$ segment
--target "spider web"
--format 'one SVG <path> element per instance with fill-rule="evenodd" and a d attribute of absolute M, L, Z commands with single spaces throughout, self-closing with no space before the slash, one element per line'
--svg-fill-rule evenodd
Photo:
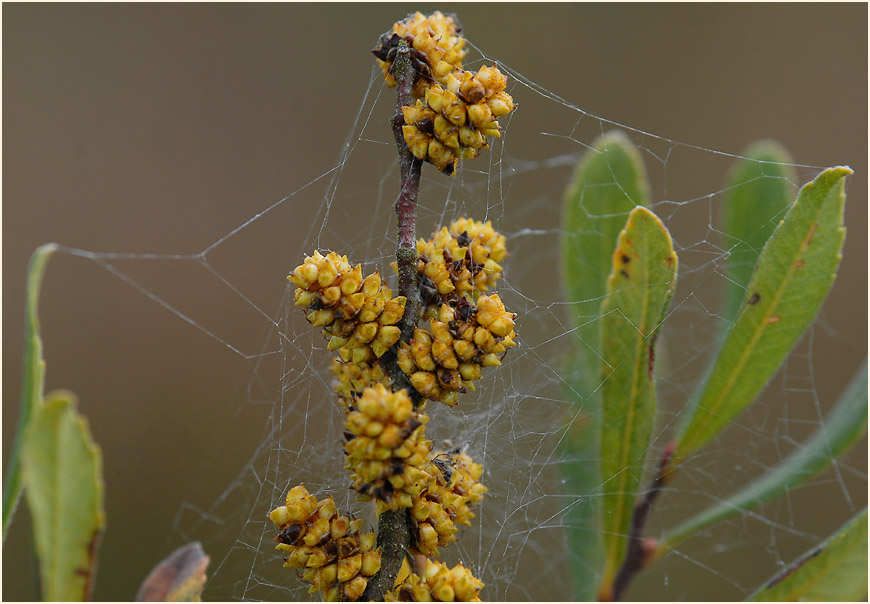
<path fill-rule="evenodd" d="M 373 66 L 367 77 L 339 92 L 353 99 L 351 115 L 323 109 L 317 118 L 350 123 L 343 145 L 331 139 L 299 141 L 298 161 L 340 146 L 338 158 L 298 180 L 290 195 L 222 215 L 224 228 L 187 238 L 166 207 L 167 249 L 194 251 L 164 254 L 154 238 L 124 243 L 108 239 L 107 248 L 136 251 L 96 252 L 93 244 L 63 246 L 47 277 L 43 299 L 69 299 L 67 306 L 43 314 L 50 383 L 111 400 L 114 407 L 99 414 L 86 398 L 81 405 L 106 453 L 109 523 L 98 584 L 115 569 L 130 582 L 143 578 L 151 564 L 185 541 L 200 540 L 212 558 L 206 599 L 306 600 L 306 587 L 280 562 L 267 513 L 300 481 L 317 496 L 333 495 L 339 508 L 377 524 L 369 508 L 350 492 L 340 448 L 343 418 L 331 392 L 327 343 L 294 306 L 286 274 L 314 249 L 335 250 L 391 279 L 396 237 L 393 205 L 399 171 L 388 120 L 396 98 Z M 559 276 L 560 201 L 574 165 L 598 135 L 619 128 L 640 149 L 652 184 L 652 208 L 670 230 L 680 262 L 679 282 L 660 341 L 659 414 L 648 457 L 651 465 L 672 435 L 725 321 L 721 313 L 726 259 L 733 246 L 719 230 L 725 176 L 739 155 L 672 140 L 590 113 L 582 97 L 565 98 L 559 78 L 545 84 L 535 72 L 512 65 L 516 54 L 474 47 L 466 63 L 472 69 L 497 59 L 519 109 L 502 121 L 503 137 L 477 160 L 467 161 L 452 179 L 425 165 L 419 194 L 418 235 L 424 237 L 459 215 L 488 220 L 507 237 L 509 254 L 499 293 L 517 319 L 518 346 L 453 409 L 430 403 L 428 434 L 435 444 L 462 448 L 485 467 L 486 500 L 458 543 L 441 549 L 444 561 L 469 564 L 486 585 L 485 600 L 570 599 L 566 513 L 575 505 L 589 505 L 600 493 L 566 493 L 559 477 L 560 448 L 574 399 L 567 393 L 565 359 L 575 337 Z M 757 402 L 722 435 L 691 458 L 659 499 L 647 530 L 651 536 L 716 501 L 787 456 L 818 425 L 866 351 L 863 317 L 829 311 L 830 302 Z M 796 490 L 753 511 L 740 514 L 683 543 L 656 566 L 639 575 L 628 595 L 634 599 L 739 599 L 866 505 L 866 443 Z M 64 349 L 102 353 L 83 370 L 104 381 L 103 389 L 78 388 L 74 371 L 53 360 L 52 353 Z M 123 385 L 98 366 L 107 349 L 141 372 Z M 160 507 L 173 518 L 168 525 L 141 525 L 134 510 Z M 796 164 L 794 193 L 822 167 Z M 109 314 L 81 292 L 94 290 L 123 312 Z M 123 403 L 141 391 L 150 396 L 150 412 Z M 833 348 L 845 353 L 839 371 L 826 359 Z M 112 489 L 129 473 L 135 479 L 130 491 Z M 114 551 L 133 558 L 130 571 L 113 557 Z M 392 15 L 370 32 L 372 41 L 396 17 Z M 355 50 L 347 60 L 357 72 L 364 61 Z M 854 292 L 866 303 L 866 274 Z M 258 187 L 249 183 L 238 195 L 249 197 Z M 67 324 L 78 322 L 81 328 L 64 337 Z M 152 334 L 138 326 L 160 325 Z M 478 39 L 466 20 L 467 36 Z"/>

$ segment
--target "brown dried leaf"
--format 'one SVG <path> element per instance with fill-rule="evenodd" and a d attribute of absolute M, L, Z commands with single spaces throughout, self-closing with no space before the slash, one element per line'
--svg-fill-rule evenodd
<path fill-rule="evenodd" d="M 143 583 L 136 597 L 136 601 L 163 601 L 167 602 L 188 601 L 201 601 L 201 595 L 206 579 L 205 571 L 210 559 L 204 552 L 200 542 L 193 542 L 177 549 L 155 567 Z"/>

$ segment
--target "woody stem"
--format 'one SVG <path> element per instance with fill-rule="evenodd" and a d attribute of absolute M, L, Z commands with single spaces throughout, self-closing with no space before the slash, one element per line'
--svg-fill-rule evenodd
<path fill-rule="evenodd" d="M 405 310 L 401 324 L 401 342 L 409 342 L 417 323 L 420 300 L 417 273 L 416 232 L 416 209 L 422 162 L 413 155 L 405 142 L 402 127 L 405 123 L 402 108 L 412 106 L 414 102 L 412 90 L 417 73 L 411 59 L 411 49 L 403 39 L 396 48 L 396 56 L 392 63 L 392 71 L 397 83 L 397 107 L 391 123 L 399 157 L 401 182 L 399 195 L 395 203 L 398 233 L 397 261 L 398 267 L 399 295 L 406 298 Z M 398 368 L 395 348 L 383 356 L 380 364 L 397 389 L 405 389 L 417 409 L 422 399 L 419 394 L 411 385 L 408 377 Z"/>
<path fill-rule="evenodd" d="M 411 152 L 405 142 L 402 127 L 405 123 L 402 108 L 413 106 L 414 102 L 412 93 L 416 72 L 411 60 L 410 47 L 403 40 L 398 46 L 396 58 L 393 63 L 393 72 L 398 84 L 396 113 L 392 119 L 392 128 L 399 155 L 401 182 L 399 195 L 395 203 L 398 228 L 398 244 L 397 255 L 399 278 L 399 294 L 408 298 L 402 325 L 402 341 L 408 341 L 416 324 L 419 296 L 416 267 L 417 258 L 415 238 L 416 210 L 422 164 Z"/>
<path fill-rule="evenodd" d="M 404 122 L 402 106 L 413 106 L 413 88 L 416 72 L 411 60 L 410 49 L 405 40 L 398 44 L 396 57 L 391 67 L 398 84 L 397 112 L 392 119 L 392 127 L 398 150 L 401 181 L 400 192 L 395 204 L 398 227 L 398 241 L 397 256 L 400 296 L 405 296 L 407 300 L 401 325 L 403 342 L 409 342 L 416 324 L 419 304 L 419 293 L 416 268 L 417 260 L 415 238 L 416 208 L 422 164 L 410 151 L 404 140 L 402 129 Z M 362 599 L 370 601 L 383 601 L 388 590 L 392 589 L 411 542 L 410 520 L 406 509 L 381 513 L 378 520 L 378 544 L 381 550 L 381 569 L 368 583 Z M 381 365 L 388 374 L 396 388 L 404 388 L 410 395 L 416 409 L 421 398 L 396 363 L 396 354 L 394 349 L 382 356 Z"/>
<path fill-rule="evenodd" d="M 658 472 L 640 500 L 636 504 L 633 515 L 628 548 L 626 556 L 613 584 L 613 601 L 619 600 L 623 594 L 636 573 L 641 570 L 649 557 L 651 544 L 643 536 L 644 530 L 648 515 L 662 488 L 670 477 L 672 469 L 670 464 L 675 448 L 675 443 L 671 443 L 665 449 L 659 462 Z"/>

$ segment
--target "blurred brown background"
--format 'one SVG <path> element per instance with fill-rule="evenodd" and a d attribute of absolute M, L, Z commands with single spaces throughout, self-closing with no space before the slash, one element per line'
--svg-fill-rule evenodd
<path fill-rule="evenodd" d="M 673 160 L 652 170 L 655 200 L 686 200 L 720 191 L 730 159 L 670 145 L 668 139 L 734 154 L 759 138 L 778 138 L 802 165 L 849 164 L 855 171 L 848 184 L 846 249 L 837 282 L 813 331 L 760 413 L 780 417 L 786 396 L 810 367 L 814 381 L 800 384 L 820 406 L 784 414 L 808 432 L 867 353 L 867 6 L 862 4 L 692 5 L 402 4 L 380 5 L 103 5 L 3 4 L 3 471 L 17 416 L 22 345 L 23 288 L 27 258 L 38 245 L 52 241 L 93 252 L 194 254 L 335 166 L 369 84 L 373 60 L 368 51 L 393 21 L 414 10 L 458 12 L 468 38 L 483 52 L 584 111 L 667 139 L 632 134 L 633 141 Z M 280 368 L 255 373 L 276 379 L 259 393 L 249 388 L 256 359 L 249 362 L 87 259 L 59 253 L 49 263 L 40 308 L 50 388 L 74 390 L 104 453 L 108 518 L 94 597 L 99 600 L 131 599 L 152 565 L 189 538 L 203 539 L 218 578 L 205 598 L 262 597 L 246 590 L 251 564 L 224 562 L 242 523 L 266 513 L 244 498 L 205 535 L 202 512 L 241 475 L 268 431 Z M 840 466 L 789 497 L 769 522 L 778 526 L 774 543 L 764 542 L 773 529 L 760 522 L 762 537 L 745 548 L 738 533 L 718 533 L 694 542 L 637 581 L 630 599 L 735 599 L 751 589 L 866 504 L 866 440 Z M 314 243 L 330 247 L 345 238 L 384 257 L 390 246 L 366 241 L 391 228 L 389 202 L 396 184 L 390 146 L 374 145 L 356 153 L 373 155 L 369 171 L 349 165 L 347 187 L 321 233 L 327 179 L 316 183 L 208 256 L 209 263 L 270 316 L 280 307 L 285 274 Z M 117 261 L 118 268 L 247 355 L 257 353 L 270 324 L 190 260 Z M 541 132 L 554 130 L 586 142 L 605 126 L 520 87 L 504 158 L 543 159 L 582 150 L 576 143 L 550 147 Z M 508 231 L 558 228 L 558 205 L 570 168 L 536 171 L 487 205 Z M 32 599 L 26 510 L 21 506 L 4 547 L 3 599 Z M 782 457 L 806 433 L 792 426 L 784 438 L 731 433 L 720 446 L 750 467 L 757 452 L 761 460 L 752 473 Z M 504 584 L 490 598 L 568 598 L 565 585 L 534 583 L 548 559 L 536 553 L 521 565 L 514 592 Z M 561 299 L 552 284 L 537 282 L 533 263 L 518 259 L 511 284 L 542 302 Z M 677 243 L 716 240 L 707 227 L 717 199 L 687 205 L 703 214 L 693 227 L 674 221 Z M 525 255 L 555 261 L 552 238 L 521 239 Z M 371 116 L 363 136 L 389 142 L 385 112 Z M 707 463 L 678 486 L 687 496 L 707 488 L 699 477 L 716 471 Z M 434 202 L 420 212 L 430 229 L 441 210 Z M 256 491 L 256 462 L 239 484 Z M 753 531 L 755 518 L 746 517 L 728 528 Z M 778 423 L 756 417 L 753 422 L 775 431 Z M 374 218 L 365 204 L 372 197 L 380 200 Z M 680 516 L 673 500 L 661 510 Z M 190 509 L 199 529 L 186 526 Z"/>

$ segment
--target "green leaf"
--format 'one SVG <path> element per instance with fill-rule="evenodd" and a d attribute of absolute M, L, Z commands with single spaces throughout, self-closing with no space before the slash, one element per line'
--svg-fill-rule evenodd
<path fill-rule="evenodd" d="M 570 576 L 573 598 L 577 601 L 591 601 L 595 599 L 601 555 L 601 534 L 598 524 L 597 509 L 599 501 L 601 483 L 598 464 L 599 452 L 598 439 L 600 430 L 597 413 L 591 412 L 598 407 L 590 400 L 585 405 L 575 404 L 568 411 L 571 415 L 564 420 L 569 427 L 562 442 L 562 459 L 559 468 L 562 479 L 561 491 L 569 502 L 565 514 L 571 569 Z M 576 348 L 567 361 L 573 362 L 565 372 L 566 380 L 565 396 L 570 400 L 583 401 L 577 393 L 582 384 Z"/>
<path fill-rule="evenodd" d="M 760 252 L 792 200 L 796 176 L 791 155 L 777 141 L 759 141 L 746 148 L 741 159 L 730 172 L 723 205 L 722 228 L 728 253 L 725 315 L 729 320 L 733 320 L 738 313 Z"/>
<path fill-rule="evenodd" d="M 866 508 L 819 546 L 808 552 L 786 570 L 751 595 L 749 600 L 758 601 L 866 601 L 868 593 L 868 535 L 867 512 Z"/>
<path fill-rule="evenodd" d="M 863 363 L 826 418 L 825 422 L 800 446 L 795 448 L 783 461 L 731 495 L 665 533 L 654 554 L 659 557 L 679 542 L 695 532 L 732 515 L 748 510 L 779 495 L 827 467 L 831 462 L 850 449 L 867 431 L 868 399 L 868 378 L 867 359 Z"/>
<path fill-rule="evenodd" d="M 7 475 L 3 490 L 2 513 L 2 528 L 4 541 L 7 534 L 7 530 L 20 497 L 22 485 L 19 460 L 22 436 L 35 409 L 43 403 L 45 363 L 43 359 L 38 314 L 39 294 L 43 275 L 48 258 L 58 248 L 54 243 L 41 246 L 35 251 L 30 260 L 27 273 L 25 320 L 25 348 L 19 416 L 13 445 L 8 464 Z"/>
<path fill-rule="evenodd" d="M 683 425 L 675 456 L 676 462 L 704 444 L 725 427 L 752 402 L 764 387 L 816 315 L 835 278 L 845 234 L 843 220 L 845 176 L 852 173 L 847 167 L 825 169 L 816 179 L 802 188 L 797 199 L 764 247 L 749 285 L 738 316 L 727 335 L 718 356 Z"/>
<path fill-rule="evenodd" d="M 201 601 L 201 595 L 206 579 L 205 571 L 210 559 L 204 552 L 199 542 L 191 542 L 177 549 L 155 567 L 143 583 L 136 597 L 136 601 L 167 601 L 180 602 Z"/>
<path fill-rule="evenodd" d="M 96 562 L 96 554 L 104 523 L 102 463 L 99 447 L 94 444 L 86 420 L 75 411 L 75 396 L 68 392 L 55 392 L 46 397 L 45 403 L 36 410 L 24 436 L 21 460 L 25 491 L 32 519 L 35 545 L 39 563 L 43 599 L 49 601 L 80 601 L 89 598 Z"/>
<path fill-rule="evenodd" d="M 562 222 L 561 263 L 563 287 L 570 305 L 571 319 L 577 328 L 575 344 L 570 351 L 566 371 L 566 400 L 574 401 L 566 421 L 570 427 L 563 442 L 561 472 L 563 479 L 563 493 L 573 498 L 575 503 L 566 511 L 566 521 L 571 555 L 573 594 L 578 601 L 594 599 L 600 560 L 601 539 L 597 524 L 597 493 L 601 483 L 598 470 L 599 401 L 597 392 L 600 377 L 599 310 L 605 291 L 617 238 L 630 212 L 635 206 L 648 204 L 649 190 L 645 168 L 639 151 L 621 131 L 611 131 L 596 139 L 578 163 L 571 183 L 565 193 Z"/>
<path fill-rule="evenodd" d="M 625 555 L 633 512 L 655 415 L 654 346 L 656 336 L 675 288 L 677 273 L 677 257 L 669 234 L 657 216 L 645 208 L 637 207 L 631 213 L 613 254 L 613 270 L 608 279 L 606 296 L 601 306 L 602 380 L 602 413 L 600 439 L 600 464 L 603 493 L 602 526 L 605 560 L 599 591 L 600 599 L 610 599 L 613 580 Z"/>
<path fill-rule="evenodd" d="M 563 285 L 581 343 L 581 365 L 590 369 L 584 375 L 589 379 L 583 392 L 588 393 L 598 387 L 599 339 L 598 311 L 606 289 L 606 281 L 611 269 L 612 256 L 618 234 L 623 227 L 629 212 L 636 206 L 648 205 L 649 193 L 646 171 L 638 149 L 633 146 L 625 134 L 619 131 L 611 131 L 596 139 L 589 150 L 580 161 L 565 196 L 562 221 L 561 264 Z"/>

